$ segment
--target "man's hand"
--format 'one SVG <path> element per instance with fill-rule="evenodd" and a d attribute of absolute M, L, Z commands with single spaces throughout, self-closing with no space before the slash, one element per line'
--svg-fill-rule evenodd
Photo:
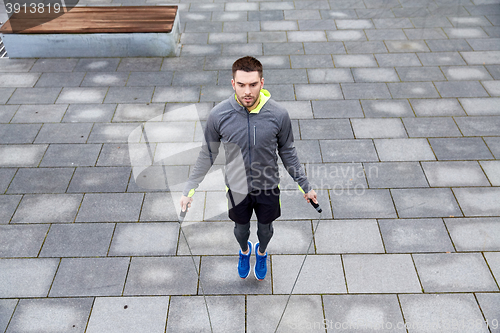
<path fill-rule="evenodd" d="M 193 198 L 192 197 L 188 197 L 183 195 L 180 200 L 181 210 L 183 212 L 187 212 L 187 210 L 191 207 L 191 203 L 193 200 Z"/>
<path fill-rule="evenodd" d="M 305 200 L 309 203 L 311 200 L 315 203 L 317 204 L 317 195 L 315 191 L 314 190 L 310 190 L 308 193 L 304 194 L 304 196 Z"/>

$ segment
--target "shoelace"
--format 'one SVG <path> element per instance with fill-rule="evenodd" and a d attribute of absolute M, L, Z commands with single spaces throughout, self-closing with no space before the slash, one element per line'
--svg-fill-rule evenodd
<path fill-rule="evenodd" d="M 258 261 L 259 265 L 259 269 L 264 269 L 267 262 L 267 255 L 265 256 L 258 256 L 260 257 Z"/>

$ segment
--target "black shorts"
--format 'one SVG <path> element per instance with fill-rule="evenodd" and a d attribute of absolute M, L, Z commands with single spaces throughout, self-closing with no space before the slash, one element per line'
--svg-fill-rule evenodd
<path fill-rule="evenodd" d="M 280 191 L 278 187 L 271 190 L 262 190 L 254 191 L 246 195 L 243 195 L 233 192 L 229 189 L 226 195 L 228 199 L 228 215 L 231 220 L 239 224 L 245 224 L 250 222 L 254 209 L 259 223 L 268 224 L 272 222 L 281 215 L 280 202 Z"/>

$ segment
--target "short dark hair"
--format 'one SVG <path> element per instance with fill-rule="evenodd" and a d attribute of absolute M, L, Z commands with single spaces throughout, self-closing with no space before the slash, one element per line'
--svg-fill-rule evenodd
<path fill-rule="evenodd" d="M 251 56 L 245 56 L 235 61 L 232 66 L 232 72 L 233 78 L 234 78 L 236 71 L 241 70 L 241 71 L 250 72 L 256 71 L 260 74 L 259 75 L 261 79 L 263 76 L 263 67 L 260 61 L 255 58 Z"/>

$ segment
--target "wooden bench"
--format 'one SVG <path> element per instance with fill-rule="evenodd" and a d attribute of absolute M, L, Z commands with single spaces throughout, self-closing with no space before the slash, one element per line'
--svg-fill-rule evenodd
<path fill-rule="evenodd" d="M 179 38 L 178 6 L 125 6 L 123 7 L 76 7 L 59 16 L 52 13 L 37 13 L 21 12 L 13 15 L 0 29 L 5 46 L 10 58 L 68 57 L 102 57 L 173 56 L 177 55 Z"/>

